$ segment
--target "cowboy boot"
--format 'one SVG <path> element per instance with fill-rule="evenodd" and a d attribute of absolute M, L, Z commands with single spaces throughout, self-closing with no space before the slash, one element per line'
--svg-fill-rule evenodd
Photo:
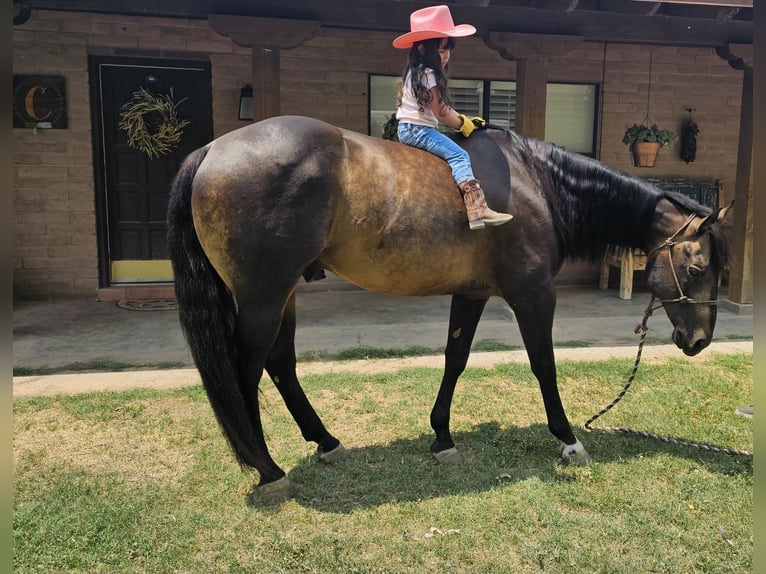
<path fill-rule="evenodd" d="M 509 214 L 496 212 L 488 207 L 485 198 L 484 193 L 479 183 L 476 179 L 471 179 L 460 184 L 459 187 L 463 194 L 464 203 L 466 207 L 470 230 L 484 229 L 485 225 L 498 226 L 508 222 L 514 217 Z"/>

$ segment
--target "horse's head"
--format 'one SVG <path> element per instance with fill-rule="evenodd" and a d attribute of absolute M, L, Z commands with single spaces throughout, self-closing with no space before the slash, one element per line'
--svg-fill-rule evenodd
<path fill-rule="evenodd" d="M 660 300 L 674 328 L 672 335 L 673 342 L 688 356 L 696 355 L 711 343 L 717 315 L 718 289 L 722 271 L 726 263 L 726 249 L 724 237 L 717 222 L 727 215 L 730 205 L 706 215 L 692 213 L 675 217 L 664 214 L 663 221 L 674 220 L 675 229 L 668 232 L 666 228 L 667 237 L 649 252 L 647 268 L 647 283 L 654 296 Z"/>

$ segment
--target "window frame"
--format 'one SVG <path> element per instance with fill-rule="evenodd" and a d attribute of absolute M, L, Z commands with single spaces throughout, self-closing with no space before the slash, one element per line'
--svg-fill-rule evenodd
<path fill-rule="evenodd" d="M 593 108 L 593 122 L 591 136 L 591 148 L 589 152 L 574 152 L 585 156 L 595 158 L 597 149 L 600 117 L 601 84 L 589 82 L 572 82 L 550 81 L 546 85 L 590 86 L 594 87 Z M 482 96 L 480 102 L 481 117 L 486 117 L 486 110 L 490 110 L 492 93 L 492 82 L 499 82 L 516 84 L 516 80 L 481 79 L 465 78 L 450 78 L 450 81 L 482 82 Z M 373 78 L 389 78 L 395 83 L 401 76 L 392 74 L 380 74 L 368 73 L 368 97 L 367 130 L 368 135 L 381 138 L 381 135 L 372 133 L 373 123 Z"/>

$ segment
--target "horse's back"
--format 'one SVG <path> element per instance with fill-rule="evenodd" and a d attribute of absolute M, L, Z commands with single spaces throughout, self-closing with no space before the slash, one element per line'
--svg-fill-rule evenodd
<path fill-rule="evenodd" d="M 194 182 L 193 208 L 195 225 L 207 255 L 231 289 L 257 275 L 281 282 L 280 289 L 295 285 L 305 267 L 315 261 L 350 282 L 375 291 L 407 295 L 442 294 L 460 292 L 487 295 L 497 294 L 492 257 L 501 250 L 505 253 L 519 245 L 522 232 L 515 222 L 500 228 L 478 232 L 469 232 L 463 201 L 446 162 L 432 154 L 405 145 L 345 130 L 315 119 L 281 115 L 226 134 L 213 142 Z M 508 171 L 508 165 L 502 157 L 496 169 Z M 499 190 L 506 202 L 510 189 Z"/>

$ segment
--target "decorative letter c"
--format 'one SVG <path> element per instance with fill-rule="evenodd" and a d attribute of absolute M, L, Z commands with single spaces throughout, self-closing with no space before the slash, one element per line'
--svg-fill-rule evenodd
<path fill-rule="evenodd" d="M 47 114 L 43 117 L 39 117 L 36 113 L 34 105 L 34 101 L 35 93 L 38 91 L 45 94 L 46 88 L 40 86 L 37 86 L 30 88 L 26 95 L 25 102 L 25 108 L 28 115 L 33 119 L 39 121 L 45 120 L 51 116 L 53 110 L 48 110 Z"/>

